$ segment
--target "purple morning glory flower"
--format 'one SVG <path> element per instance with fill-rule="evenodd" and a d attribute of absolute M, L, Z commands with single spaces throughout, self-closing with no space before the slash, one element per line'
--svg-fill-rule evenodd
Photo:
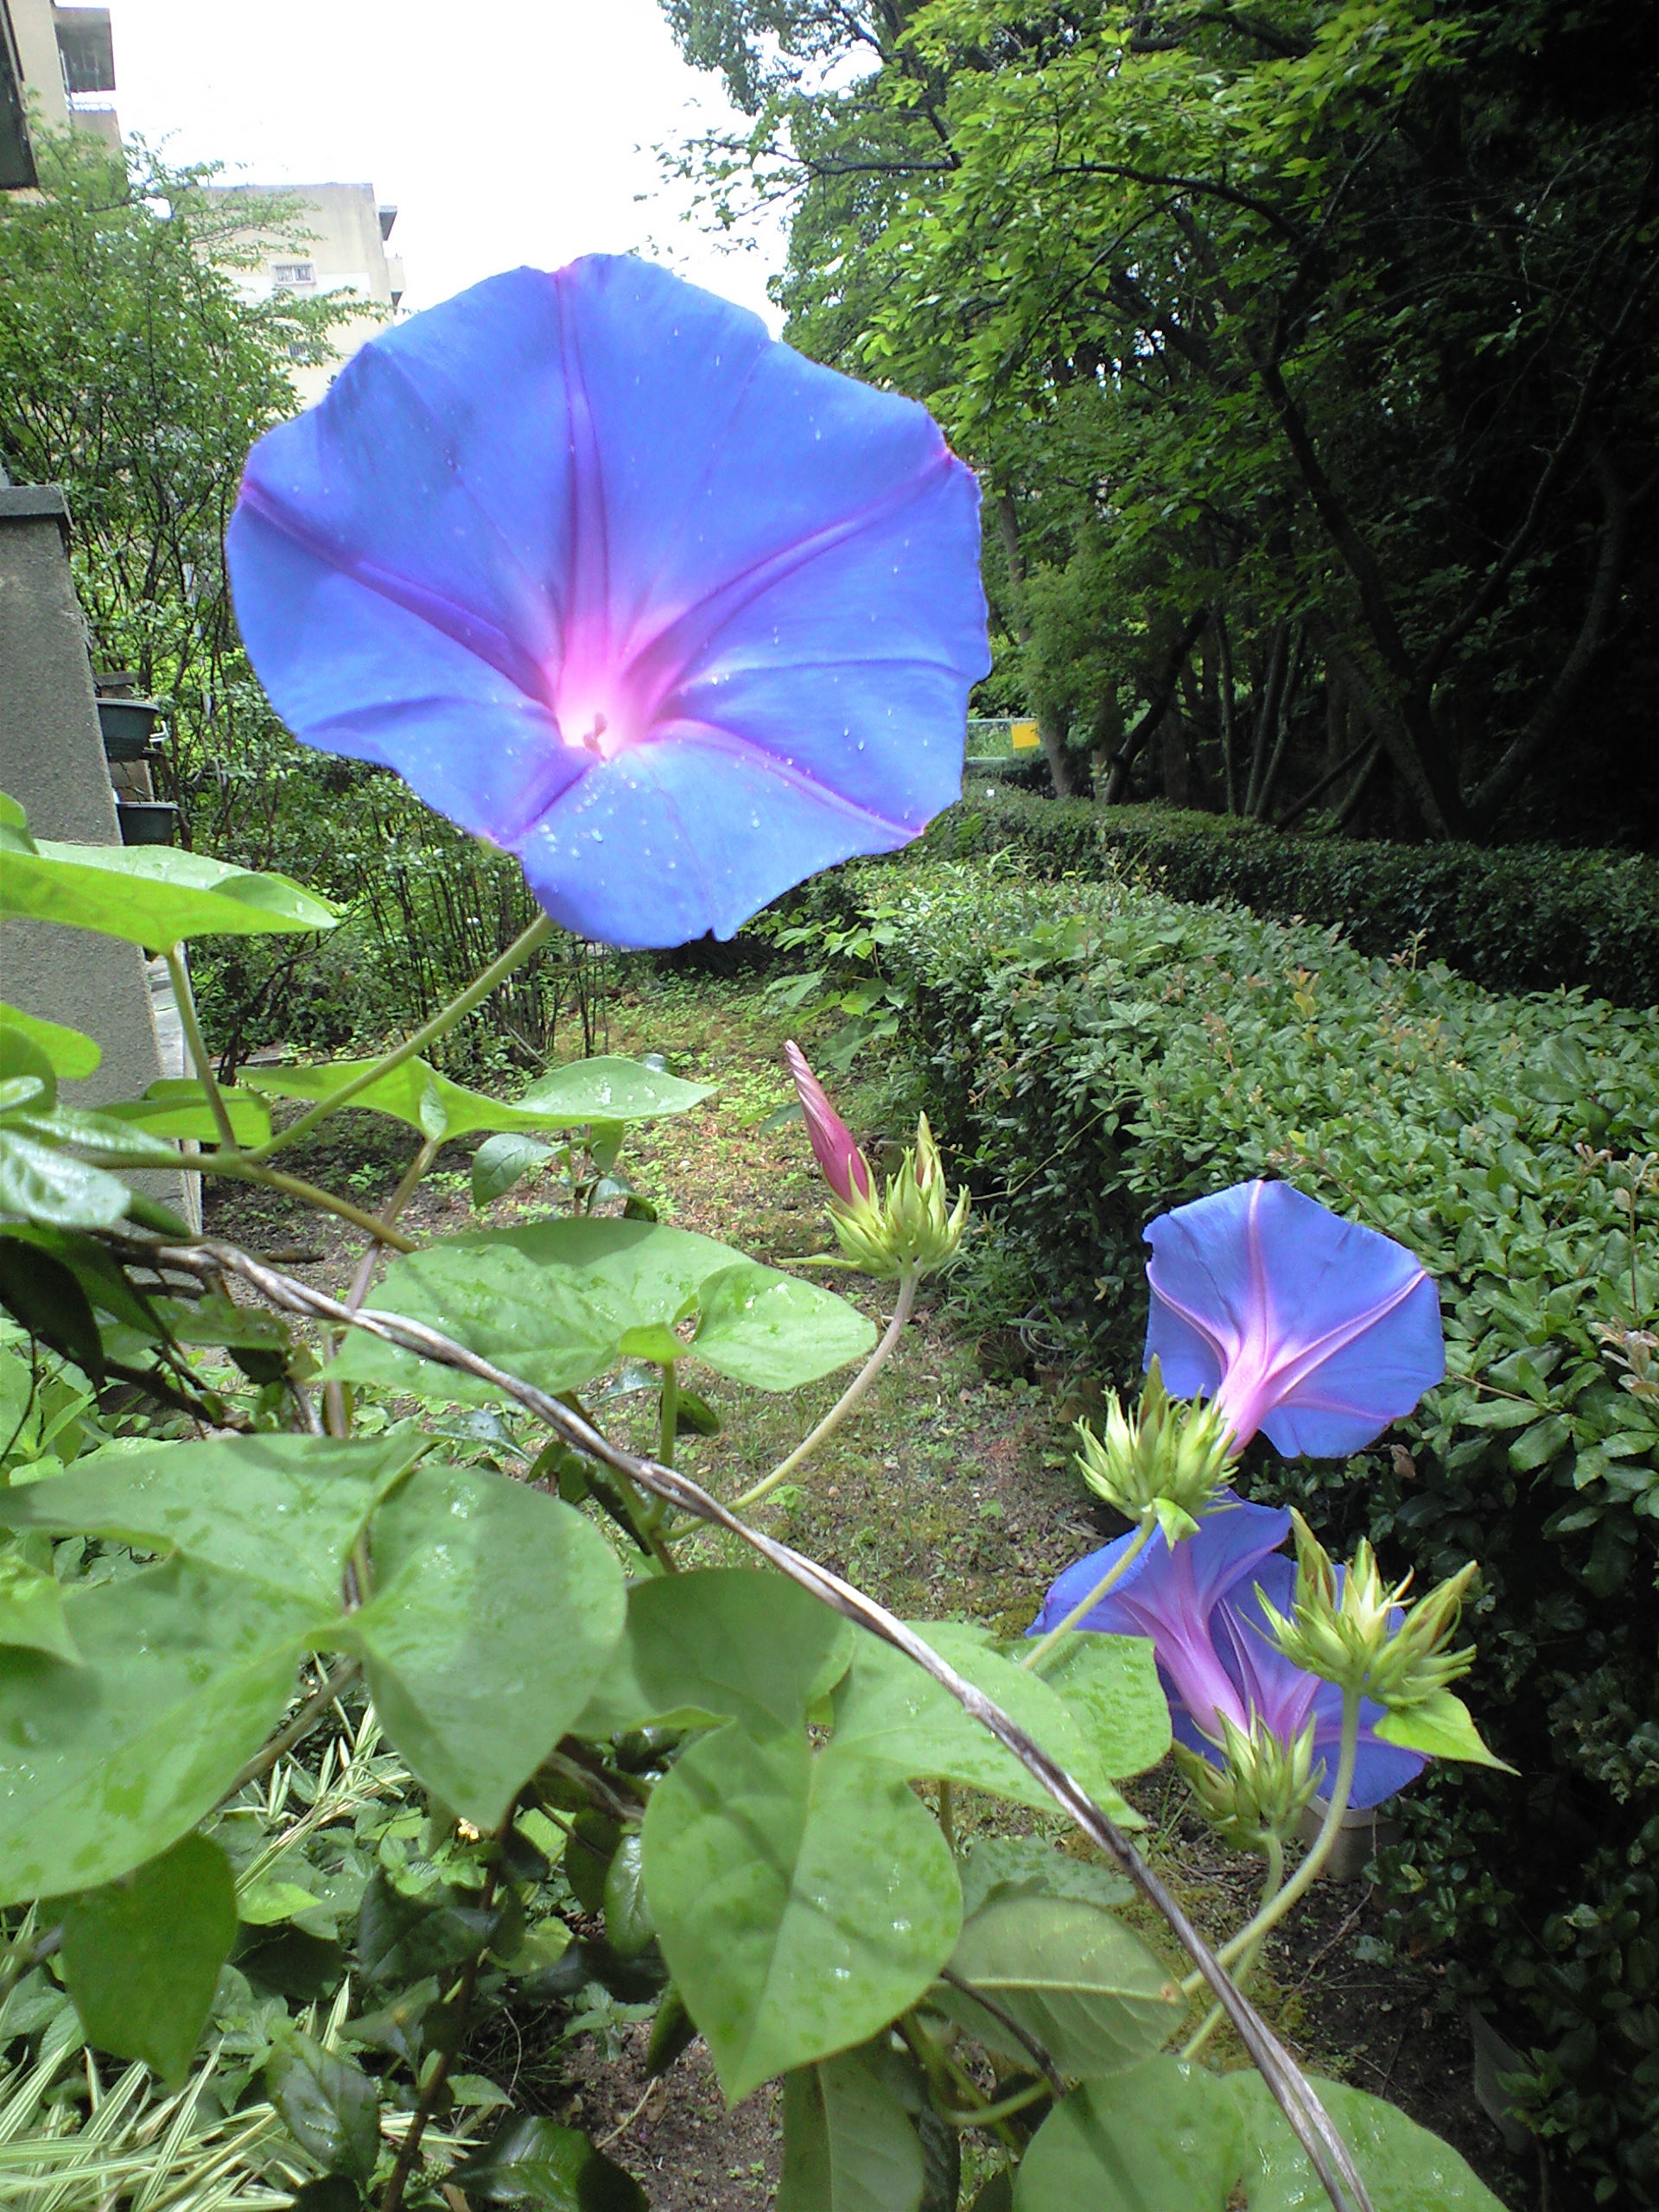
<path fill-rule="evenodd" d="M 1210 1618 L 1217 1603 L 1235 1584 L 1249 1575 L 1291 1532 L 1289 1511 L 1242 1503 L 1224 1491 L 1221 1503 L 1201 1520 L 1197 1534 L 1171 1548 L 1161 1529 L 1155 1532 L 1113 1588 L 1077 1624 L 1080 1629 L 1150 1637 L 1170 1695 L 1208 1732 L 1219 1738 L 1222 1711 L 1248 1729 L 1248 1717 L 1210 1630 Z M 1064 1619 L 1135 1540 L 1132 1533 L 1073 1563 L 1052 1585 L 1031 1634 L 1042 1634 Z"/>
<path fill-rule="evenodd" d="M 363 346 L 319 406 L 268 433 L 252 453 L 226 542 L 238 615 L 250 653 L 279 715 L 306 744 L 394 768 L 432 807 L 519 857 L 536 896 L 558 923 L 620 945 L 664 945 L 734 929 L 781 890 L 836 861 L 902 846 L 959 794 L 967 690 L 988 667 L 975 482 L 921 406 L 817 365 L 769 336 L 756 317 L 637 259 L 593 256 L 551 274 L 524 269 L 489 280 Z"/>
<path fill-rule="evenodd" d="M 1340 1217 L 1286 1183 L 1257 1180 L 1192 1202 L 1154 1220 L 1144 1233 L 1154 1251 L 1147 1270 L 1153 1294 L 1145 1357 L 1157 1357 L 1172 1395 L 1213 1396 L 1229 1417 L 1240 1447 L 1261 1428 L 1285 1455 L 1339 1456 L 1362 1448 L 1443 1378 L 1445 1360 L 1437 1289 L 1414 1255 L 1391 1239 Z"/>
<path fill-rule="evenodd" d="M 1324 1759 L 1326 1781 L 1336 1772 L 1342 1713 L 1341 1692 L 1294 1666 L 1270 1639 L 1260 1606 L 1261 1594 L 1287 1613 L 1295 1564 L 1275 1550 L 1290 1530 L 1288 1512 L 1234 1501 L 1205 1516 L 1196 1535 L 1171 1549 L 1161 1532 L 1155 1534 L 1113 1589 L 1078 1624 L 1085 1629 L 1151 1638 L 1178 1738 L 1218 1766 L 1224 1763 L 1222 1716 L 1248 1734 L 1252 1713 L 1287 1745 L 1313 1716 L 1315 1760 Z M 1357 1758 L 1350 1805 L 1366 1808 L 1390 1797 L 1423 1770 L 1424 1758 L 1378 1740 L 1374 1729 L 1384 1708 L 1369 1700 L 1362 1702 Z M 1039 1635 L 1065 1617 L 1134 1540 L 1132 1534 L 1071 1565 L 1053 1584 L 1030 1634 Z"/>

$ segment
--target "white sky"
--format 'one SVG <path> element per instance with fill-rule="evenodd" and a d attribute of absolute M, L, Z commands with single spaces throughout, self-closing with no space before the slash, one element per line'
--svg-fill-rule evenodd
<path fill-rule="evenodd" d="M 736 251 L 681 219 L 690 194 L 663 187 L 652 147 L 732 119 L 718 79 L 690 70 L 680 58 L 654 0 L 111 0 L 120 123 L 175 161 L 222 160 L 226 182 L 366 181 L 400 210 L 390 248 L 405 259 L 407 308 L 425 308 L 490 274 L 523 264 L 554 268 L 587 251 L 645 251 L 696 282 L 781 322 L 764 296 L 765 279 L 783 260 L 782 233 L 765 233 L 755 250 Z"/>

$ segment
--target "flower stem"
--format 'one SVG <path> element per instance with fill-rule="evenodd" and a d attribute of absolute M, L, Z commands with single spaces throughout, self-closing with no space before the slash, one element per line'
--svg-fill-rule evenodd
<path fill-rule="evenodd" d="M 417 2164 L 425 2128 L 441 2099 L 464 2031 L 485 1956 L 494 1930 L 467 1959 L 448 2011 L 456 2031 L 454 2040 L 439 2047 L 434 2053 L 435 2062 L 421 2086 L 416 2107 L 399 2148 L 381 2200 L 380 2212 L 400 2212 L 407 2186 Z M 494 1904 L 499 1876 L 497 1862 L 491 1861 L 480 1899 L 481 1909 L 487 1914 Z"/>
<path fill-rule="evenodd" d="M 1282 1887 L 1284 1875 L 1284 1855 L 1282 1841 L 1276 1834 L 1267 1837 L 1264 1848 L 1267 1867 L 1257 1913 L 1270 1905 Z M 1192 2063 L 1198 2057 L 1224 2017 L 1220 2005 L 1213 2005 L 1201 2025 L 1180 2053 L 1184 2063 Z M 1258 1955 L 1262 1936 L 1257 1936 L 1241 1958 L 1233 1979 L 1241 1992 L 1246 1986 Z"/>
<path fill-rule="evenodd" d="M 379 1227 L 360 1259 L 345 1301 L 348 1313 L 357 1313 L 366 1295 L 383 1247 L 382 1234 L 394 1226 L 441 1148 L 442 1138 L 429 1138 L 420 1147 L 399 1183 L 376 1217 Z M 333 1380 L 324 1385 L 325 1418 L 329 1434 L 343 1437 L 349 1434 L 351 1424 L 344 1387 Z M 334 1336 L 331 1356 L 339 1356 L 346 1333 L 343 1330 Z"/>
<path fill-rule="evenodd" d="M 556 925 L 543 913 L 472 983 L 418 1030 L 325 1099 L 321 1100 L 249 1155 L 259 1161 L 308 1133 L 318 1123 L 433 1043 L 439 1041 L 550 938 Z"/>
<path fill-rule="evenodd" d="M 1219 1962 L 1230 1967 L 1248 1953 L 1253 1955 L 1262 1937 L 1299 1902 L 1319 1873 L 1335 1847 L 1349 1803 L 1356 1766 L 1361 1700 L 1358 1691 L 1344 1688 L 1340 1744 L 1337 1771 L 1325 1815 L 1315 1841 L 1288 1882 L 1216 1954 Z M 1188 1994 L 1196 1990 L 1200 1978 L 1193 1975 L 1182 1986 Z"/>
<path fill-rule="evenodd" d="M 767 1476 L 736 1499 L 734 1510 L 744 1510 L 758 1503 L 784 1483 L 839 1427 L 857 1407 L 890 1358 L 911 1317 L 920 1276 L 914 1271 L 907 1271 L 900 1279 L 893 1314 L 887 1331 L 853 1382 L 808 1436 Z"/>
<path fill-rule="evenodd" d="M 163 955 L 169 974 L 186 1044 L 224 1147 L 234 1151 L 238 1147 L 232 1124 L 200 1031 L 181 941 L 167 948 Z"/>
<path fill-rule="evenodd" d="M 1155 1513 L 1148 1508 L 1125 1550 L 1080 1602 L 1070 1611 L 1062 1621 L 1039 1640 L 1019 1662 L 1026 1669 L 1038 1666 L 1058 1641 L 1077 1625 L 1122 1577 L 1147 1543 L 1157 1525 Z"/>
<path fill-rule="evenodd" d="M 239 1153 L 231 1156 L 222 1154 L 202 1154 L 191 1163 L 191 1172 L 226 1176 L 279 1191 L 315 1209 L 332 1212 L 378 1241 L 401 1252 L 416 1250 L 415 1243 L 348 1200 L 340 1198 L 307 1181 L 276 1170 L 257 1165 L 251 1154 Z"/>
<path fill-rule="evenodd" d="M 664 1365 L 661 1393 L 658 1457 L 663 1465 L 671 1467 L 676 1464 L 675 1453 L 677 1432 L 678 1389 L 677 1363 L 671 1361 Z"/>

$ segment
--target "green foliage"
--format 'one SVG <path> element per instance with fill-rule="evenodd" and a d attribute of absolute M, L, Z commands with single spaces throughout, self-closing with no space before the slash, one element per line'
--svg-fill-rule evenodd
<path fill-rule="evenodd" d="M 538 2116 L 528 2116 L 509 2122 L 489 2144 L 452 2168 L 453 2185 L 486 2203 L 533 2203 L 549 2212 L 647 2212 L 647 2199 L 637 2183 L 596 2149 L 581 2133 Z"/>
<path fill-rule="evenodd" d="M 1637 639 L 1653 547 L 1654 334 L 1648 51 L 1629 11 L 1612 3 L 1274 0 L 1244 10 L 1171 3 L 1155 16 L 1107 0 L 936 0 L 924 7 L 826 6 L 805 0 L 664 0 L 684 51 L 721 72 L 748 127 L 711 135 L 684 158 L 715 220 L 791 211 L 790 257 L 776 294 L 803 351 L 925 400 L 985 483 L 998 696 L 1029 702 L 1058 788 L 1135 773 L 1179 804 L 1203 795 L 1259 820 L 1323 798 L 1380 824 L 1485 838 L 1500 822 L 1620 838 L 1651 829 L 1656 785 L 1638 743 L 1651 659 Z"/>
<path fill-rule="evenodd" d="M 67 1986 L 90 2044 L 118 2056 L 143 2059 L 162 2079 L 176 2083 L 187 2072 L 210 2011 L 219 1976 L 236 1937 L 235 1884 L 224 1852 L 208 1839 L 193 1833 L 133 1874 L 73 1899 L 63 1923 L 63 1956 Z"/>
<path fill-rule="evenodd" d="M 918 2212 L 925 2183 L 924 2152 L 910 2113 L 921 2102 L 898 2056 L 873 2044 L 787 2075 L 784 2090 L 784 2156 L 776 2212 Z"/>
<path fill-rule="evenodd" d="M 332 927 L 337 918 L 332 906 L 280 875 L 256 874 L 200 854 L 154 847 L 97 847 L 34 840 L 20 824 L 0 828 L 0 912 L 92 930 L 161 951 L 191 936 L 311 932 Z"/>
<path fill-rule="evenodd" d="M 1142 1224 L 1167 1206 L 1257 1173 L 1278 1174 L 1419 1252 L 1441 1289 L 1449 1377 L 1401 1431 L 1401 1442 L 1335 1471 L 1274 1466 L 1259 1445 L 1248 1463 L 1255 1495 L 1294 1499 L 1338 1541 L 1366 1533 L 1425 1586 L 1478 1555 L 1484 1578 L 1476 1630 L 1483 1657 L 1469 1691 L 1486 1736 L 1521 1777 L 1440 1772 L 1403 1802 L 1408 1842 L 1388 1861 L 1396 1910 L 1417 1942 L 1453 1942 L 1466 1986 L 1521 2012 L 1538 2056 L 1539 2114 L 1587 2168 L 1651 2196 L 1656 1912 L 1655 1571 L 1659 1539 L 1659 1403 L 1642 1383 L 1640 1337 L 1659 1304 L 1658 1044 L 1649 1016 L 1578 999 L 1497 999 L 1435 967 L 1367 959 L 1329 935 L 1105 883 L 1039 886 L 983 865 L 919 874 L 899 945 L 917 995 L 931 1114 L 978 1173 L 995 1214 L 1001 1298 L 1039 1307 L 1116 1381 L 1138 1366 L 1144 1317 Z"/>
<path fill-rule="evenodd" d="M 757 1265 L 710 1239 L 655 1224 L 606 1218 L 564 1220 L 442 1239 L 391 1266 L 376 1299 L 380 1308 L 445 1328 L 479 1356 L 551 1394 L 578 1388 L 624 1357 L 671 1364 L 688 1355 L 753 1387 L 783 1390 L 816 1378 L 867 1351 L 874 1340 L 874 1325 L 836 1294 Z M 391 1388 L 413 1388 L 469 1403 L 490 1401 L 491 1387 L 448 1370 L 425 1369 L 414 1355 L 365 1335 L 353 1337 L 332 1368 L 337 1376 Z M 697 1325 L 689 1340 L 676 1333 L 677 1325 L 694 1319 Z"/>
<path fill-rule="evenodd" d="M 1543 847 L 1382 843 L 1327 836 L 1289 836 L 1228 817 L 1154 807 L 1103 808 L 1083 801 L 1055 802 L 975 784 L 962 807 L 942 817 L 929 834 L 931 849 L 963 858 L 1007 850 L 1026 857 L 1038 874 L 1128 874 L 1177 899 L 1232 899 L 1262 915 L 1336 925 L 1359 951 L 1390 957 L 1420 944 L 1422 954 L 1491 988 L 1512 992 L 1575 988 L 1625 1006 L 1659 1004 L 1659 865 L 1646 858 Z"/>
<path fill-rule="evenodd" d="M 1092 2082 L 1136 2065 L 1168 2040 L 1184 2004 L 1162 1964 L 1110 1911 L 1082 1899 L 1005 1891 L 995 1894 L 967 1920 L 950 1961 L 951 1972 L 995 2004 L 1002 2018 L 952 1986 L 938 1992 L 938 2008 L 1016 2065 L 1028 2062 L 1029 2050 L 1007 2025 L 1009 2021 L 1038 2043 L 1066 2074 Z"/>
<path fill-rule="evenodd" d="M 267 251 L 251 235 L 299 232 L 293 207 L 273 195 L 214 196 L 211 168 L 175 169 L 135 144 L 119 156 L 79 130 L 41 139 L 41 193 L 0 200 L 0 458 L 16 482 L 62 485 L 75 523 L 71 550 L 99 666 L 128 670 L 166 707 L 174 743 L 160 767 L 168 796 L 181 802 L 188 842 L 268 866 L 259 822 L 276 796 L 264 779 L 291 772 L 296 753 L 253 681 L 236 633 L 221 551 L 224 531 L 253 439 L 297 406 L 290 368 L 326 358 L 329 327 L 361 307 L 338 296 L 306 302 L 283 292 L 260 302 L 245 298 L 238 276 Z"/>
<path fill-rule="evenodd" d="M 1039 2132 L 1015 2183 L 1013 2212 L 1067 2212 L 1085 2202 L 1104 2212 L 1156 2212 L 1177 2204 L 1200 2212 L 1284 2212 L 1313 2201 L 1319 2186 L 1302 2152 L 1254 2073 L 1220 2075 L 1156 2058 L 1137 2071 L 1090 2083 L 1060 2104 Z M 1378 2212 L 1502 2212 L 1497 2201 L 1446 2148 L 1385 2104 L 1335 2083 L 1320 2081 L 1319 2090 L 1352 2149 Z M 1143 2124 L 1152 2110 L 1160 2116 L 1155 2129 Z"/>

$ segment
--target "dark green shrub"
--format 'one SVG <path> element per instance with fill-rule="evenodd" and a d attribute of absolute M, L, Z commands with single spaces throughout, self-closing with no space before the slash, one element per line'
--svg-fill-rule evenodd
<path fill-rule="evenodd" d="M 1541 846 L 1404 845 L 1281 833 L 1241 819 L 1151 806 L 1102 808 L 1086 800 L 1052 801 L 970 777 L 961 805 L 939 820 L 929 836 L 933 849 L 963 856 L 1012 848 L 1045 873 L 1140 874 L 1172 897 L 1199 900 L 1231 899 L 1259 913 L 1338 925 L 1359 951 L 1392 955 L 1413 944 L 1488 988 L 1519 991 L 1580 987 L 1621 1005 L 1659 1005 L 1659 860 Z"/>
<path fill-rule="evenodd" d="M 1659 2205 L 1659 1389 L 1635 1388 L 1659 1297 L 1659 1038 L 1650 1018 L 1580 997 L 1497 998 L 1434 966 L 1366 958 L 1337 936 L 1110 884 L 1031 884 L 1011 866 L 984 863 L 918 870 L 893 955 L 913 989 L 930 1112 L 960 1160 L 971 1161 L 1016 1290 L 1120 1382 L 1137 1368 L 1145 1316 L 1142 1225 L 1164 1208 L 1255 1173 L 1278 1174 L 1419 1251 L 1441 1284 L 1450 1378 L 1380 1446 L 1336 1471 L 1279 1465 L 1258 1445 L 1249 1465 L 1256 1495 L 1294 1497 L 1339 1541 L 1369 1532 L 1393 1567 L 1429 1581 L 1474 1554 L 1484 1563 L 1472 1704 L 1516 1777 L 1444 1770 L 1403 1801 L 1407 1840 L 1384 1868 L 1402 1935 L 1451 1948 L 1456 1986 L 1492 2005 L 1534 2057 L 1535 2117 L 1606 2202 Z"/>

